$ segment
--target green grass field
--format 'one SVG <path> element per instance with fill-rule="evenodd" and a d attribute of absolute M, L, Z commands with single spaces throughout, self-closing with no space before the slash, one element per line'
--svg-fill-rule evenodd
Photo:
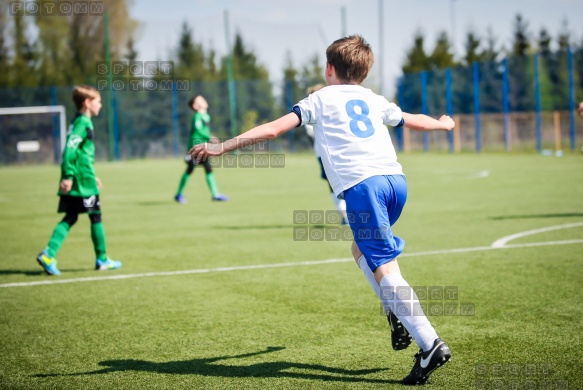
<path fill-rule="evenodd" d="M 350 241 L 294 241 L 294 210 L 333 210 L 333 205 L 313 155 L 287 155 L 284 168 L 216 169 L 220 190 L 232 198 L 228 203 L 212 203 L 201 171 L 196 171 L 184 193 L 190 204 L 181 207 L 172 200 L 184 164 L 177 160 L 98 163 L 97 171 L 104 184 L 101 199 L 110 257 L 124 261 L 122 270 L 96 273 L 87 217 L 80 218 L 58 254 L 61 277 L 47 277 L 35 261 L 61 216 L 56 213 L 58 166 L 0 167 L 0 388 L 61 389 L 191 389 L 279 389 L 400 388 L 398 381 L 409 372 L 417 346 L 398 352 L 391 350 L 390 332 L 375 295 L 350 257 Z M 408 203 L 393 231 L 407 242 L 405 254 L 399 261 L 404 276 L 413 286 L 457 287 L 458 315 L 429 315 L 431 322 L 452 349 L 453 361 L 433 374 L 427 387 L 436 389 L 501 388 L 583 388 L 581 349 L 583 305 L 583 158 L 577 154 L 559 158 L 534 155 L 485 154 L 481 155 L 412 154 L 400 156 L 410 185 Z M 490 245 L 507 235 L 569 224 L 563 228 L 517 237 L 498 250 Z M 452 301 L 424 301 L 432 306 Z M 323 231 L 337 226 L 314 226 Z"/>

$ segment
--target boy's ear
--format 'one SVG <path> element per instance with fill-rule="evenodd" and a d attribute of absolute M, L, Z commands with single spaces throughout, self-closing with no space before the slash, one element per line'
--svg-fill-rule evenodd
<path fill-rule="evenodd" d="M 327 76 L 329 76 L 329 77 L 333 75 L 334 69 L 331 64 L 327 63 L 326 65 L 326 69 L 325 71 Z"/>

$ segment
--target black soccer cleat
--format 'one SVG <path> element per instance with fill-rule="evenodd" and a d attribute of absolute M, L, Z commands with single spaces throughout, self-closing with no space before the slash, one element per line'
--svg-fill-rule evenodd
<path fill-rule="evenodd" d="M 415 356 L 415 363 L 409 375 L 402 380 L 402 384 L 407 385 L 421 385 L 425 383 L 432 372 L 443 365 L 451 359 L 451 352 L 447 344 L 438 338 L 435 341 L 432 349 L 426 352 L 420 350 Z"/>
<path fill-rule="evenodd" d="M 391 330 L 391 334 L 392 348 L 397 351 L 406 349 L 410 345 L 412 341 L 412 337 L 402 323 L 392 311 L 389 311 L 389 314 L 387 314 L 387 319 L 389 323 Z"/>

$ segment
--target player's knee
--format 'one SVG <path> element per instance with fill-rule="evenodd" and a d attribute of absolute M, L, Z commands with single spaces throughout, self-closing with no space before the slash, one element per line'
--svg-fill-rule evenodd
<path fill-rule="evenodd" d="M 71 214 L 67 213 L 63 219 L 62 221 L 68 224 L 69 226 L 70 227 L 74 225 L 77 221 L 78 218 L 78 214 Z"/>
<path fill-rule="evenodd" d="M 100 213 L 98 214 L 89 214 L 89 217 L 91 224 L 101 223 L 102 222 L 102 218 Z"/>

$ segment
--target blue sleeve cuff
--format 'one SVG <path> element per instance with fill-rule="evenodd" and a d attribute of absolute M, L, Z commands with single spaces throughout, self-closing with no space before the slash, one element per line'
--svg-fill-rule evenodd
<path fill-rule="evenodd" d="M 399 123 L 395 126 L 394 127 L 394 128 L 398 128 L 403 126 L 404 124 L 404 118 L 402 118 Z"/>
<path fill-rule="evenodd" d="M 301 109 L 297 105 L 292 108 L 291 112 L 295 113 L 298 117 L 299 121 L 298 125 L 295 127 L 299 127 L 302 123 Z"/>

